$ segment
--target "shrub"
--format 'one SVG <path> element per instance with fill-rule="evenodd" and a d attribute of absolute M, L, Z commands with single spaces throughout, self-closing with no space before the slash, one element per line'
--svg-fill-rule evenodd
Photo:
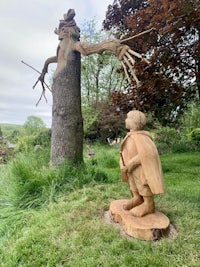
<path fill-rule="evenodd" d="M 200 115 L 199 117 L 200 111 L 200 107 L 199 102 L 197 102 L 189 105 L 188 109 L 182 120 L 183 127 L 184 131 L 188 134 L 189 133 L 195 129 L 200 127 Z"/>
<path fill-rule="evenodd" d="M 181 138 L 180 133 L 175 130 L 174 128 L 166 127 L 160 127 L 155 133 L 155 142 L 158 149 L 160 153 L 168 152 L 172 152 L 172 147 L 173 145 L 178 143 L 178 142 Z"/>
<path fill-rule="evenodd" d="M 176 153 L 181 153 L 188 152 L 197 151 L 199 150 L 193 141 L 188 140 L 183 137 L 183 138 L 178 141 L 178 142 L 173 144 L 171 148 L 171 152 Z"/>
<path fill-rule="evenodd" d="M 187 136 L 185 132 L 180 132 L 174 129 L 175 128 L 166 127 L 162 127 L 157 130 L 155 134 L 153 134 L 157 148 L 158 148 L 159 153 L 178 153 L 194 151 L 199 151 L 200 149 L 200 130 L 199 128 L 192 131 L 188 139 L 188 134 Z"/>
<path fill-rule="evenodd" d="M 33 149 L 34 145 L 34 143 L 35 137 L 32 135 L 19 135 L 17 139 L 17 143 L 15 147 L 15 152 L 26 152 L 24 153 L 28 152 Z"/>
<path fill-rule="evenodd" d="M 45 124 L 41 118 L 34 116 L 28 116 L 23 126 L 24 129 L 27 135 L 32 135 L 33 133 L 35 134 L 40 132 L 46 128 L 45 125 Z"/>
<path fill-rule="evenodd" d="M 198 128 L 194 129 L 190 134 L 191 138 L 194 142 L 200 142 L 200 128 Z"/>
<path fill-rule="evenodd" d="M 85 139 L 89 141 L 95 141 L 99 140 L 104 143 L 108 143 L 107 138 L 114 139 L 120 137 L 124 135 L 125 129 L 124 123 L 125 115 L 123 114 L 116 114 L 111 111 L 111 107 L 108 103 L 104 102 L 100 102 L 97 106 L 93 107 L 93 110 L 96 110 L 90 112 L 89 117 L 94 114 L 94 120 L 90 119 L 90 123 L 86 123 L 85 130 Z M 84 117 L 84 121 L 85 123 L 85 119 Z"/>
<path fill-rule="evenodd" d="M 43 130 L 37 134 L 33 141 L 33 144 L 34 146 L 39 145 L 43 147 L 50 147 L 51 137 L 51 129 L 45 129 Z"/>
<path fill-rule="evenodd" d="M 197 128 L 193 130 L 189 135 L 189 136 L 191 139 L 193 144 L 196 148 L 197 151 L 200 151 L 200 128 Z"/>

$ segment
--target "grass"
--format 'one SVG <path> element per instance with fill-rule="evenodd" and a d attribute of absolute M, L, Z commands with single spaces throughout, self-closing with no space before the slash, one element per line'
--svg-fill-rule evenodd
<path fill-rule="evenodd" d="M 16 205 L 11 201 L 14 194 L 10 192 L 11 185 L 7 181 L 4 174 L 8 174 L 11 167 L 1 167 L 0 214 L 0 267 L 38 267 L 42 266 L 55 267 L 88 267 L 130 267 L 169 267 L 195 267 L 199 266 L 200 258 L 200 245 L 199 241 L 200 231 L 200 167 L 199 163 L 200 153 L 167 154 L 161 156 L 166 186 L 166 194 L 155 197 L 156 207 L 167 215 L 172 223 L 177 229 L 178 233 L 172 238 L 164 238 L 158 242 L 129 239 L 120 235 L 119 230 L 104 220 L 104 211 L 108 209 L 111 201 L 122 198 L 131 197 L 126 183 L 120 181 L 118 166 L 118 148 L 96 145 L 91 148 L 96 155 L 91 158 L 87 157 L 87 152 L 85 152 L 85 158 L 86 168 L 74 171 L 68 167 L 57 172 L 49 169 L 45 163 L 38 163 L 38 170 L 35 170 L 36 178 L 43 168 L 47 174 L 41 176 L 46 182 L 45 177 L 49 177 L 49 173 L 57 180 L 51 179 L 55 183 L 54 188 L 58 186 L 53 194 L 54 198 L 44 201 L 41 194 L 37 194 L 40 204 L 36 208 Z M 73 183 L 72 177 L 61 185 L 62 179 L 58 180 L 59 175 L 66 178 L 64 174 L 68 177 L 70 172 L 77 181 Z M 42 188 L 50 192 L 51 186 L 44 182 Z"/>

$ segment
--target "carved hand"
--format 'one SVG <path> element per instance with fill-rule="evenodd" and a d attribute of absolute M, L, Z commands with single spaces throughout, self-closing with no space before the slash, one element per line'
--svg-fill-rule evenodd
<path fill-rule="evenodd" d="M 91 44 L 83 42 L 75 42 L 73 46 L 73 49 L 79 52 L 83 55 L 85 56 L 90 55 L 95 53 L 100 54 L 106 50 L 112 52 L 121 62 L 124 69 L 125 74 L 130 84 L 131 82 L 132 84 L 132 80 L 136 80 L 135 81 L 138 86 L 140 83 L 135 73 L 134 67 L 135 61 L 134 57 L 143 60 L 147 63 L 149 64 L 149 61 L 146 59 L 140 54 L 134 51 L 127 45 L 122 44 L 120 40 L 115 39 L 113 40 L 106 40 L 97 44 Z"/>
<path fill-rule="evenodd" d="M 133 57 L 133 56 L 145 61 L 148 65 L 150 62 L 140 54 L 130 49 L 130 47 L 122 44 L 117 48 L 116 55 L 121 62 L 124 69 L 125 74 L 130 84 L 132 79 L 135 80 L 136 84 L 139 85 L 140 83 L 135 73 L 134 67 L 135 61 L 135 60 Z"/>

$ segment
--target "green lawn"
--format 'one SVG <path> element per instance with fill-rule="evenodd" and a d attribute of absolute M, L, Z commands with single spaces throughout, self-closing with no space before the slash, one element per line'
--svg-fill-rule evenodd
<path fill-rule="evenodd" d="M 172 238 L 166 238 L 159 241 L 143 241 L 135 239 L 128 239 L 120 234 L 119 230 L 105 221 L 104 213 L 109 207 L 110 202 L 116 199 L 130 197 L 128 186 L 120 181 L 118 165 L 118 148 L 94 146 L 95 155 L 92 160 L 86 157 L 86 165 L 91 164 L 108 175 L 108 180 L 99 182 L 93 181 L 73 190 L 57 195 L 54 201 L 35 209 L 31 208 L 27 209 L 14 208 L 4 195 L 10 193 L 5 190 L 0 190 L 0 241 L 0 267 L 38 267 L 42 266 L 55 267 L 67 266 L 72 267 L 101 267 L 130 267 L 134 266 L 141 267 L 189 267 L 200 266 L 200 153 L 169 154 L 161 156 L 166 186 L 166 194 L 155 197 L 156 207 L 168 216 L 171 222 L 176 228 L 178 233 Z M 0 179 L 6 172 L 6 167 L 0 167 L 1 172 Z"/>

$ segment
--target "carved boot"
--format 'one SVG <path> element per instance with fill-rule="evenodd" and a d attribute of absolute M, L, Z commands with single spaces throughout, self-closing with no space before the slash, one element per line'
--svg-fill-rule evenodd
<path fill-rule="evenodd" d="M 153 196 L 148 196 L 150 197 L 143 197 L 144 201 L 143 203 L 135 207 L 130 210 L 131 214 L 137 217 L 141 217 L 151 213 L 154 213 L 155 211 L 155 206 L 153 198 Z"/>
<path fill-rule="evenodd" d="M 138 193 L 134 193 L 134 194 L 133 198 L 129 200 L 126 204 L 123 205 L 123 208 L 126 210 L 130 210 L 135 207 L 143 203 L 143 199 Z"/>

